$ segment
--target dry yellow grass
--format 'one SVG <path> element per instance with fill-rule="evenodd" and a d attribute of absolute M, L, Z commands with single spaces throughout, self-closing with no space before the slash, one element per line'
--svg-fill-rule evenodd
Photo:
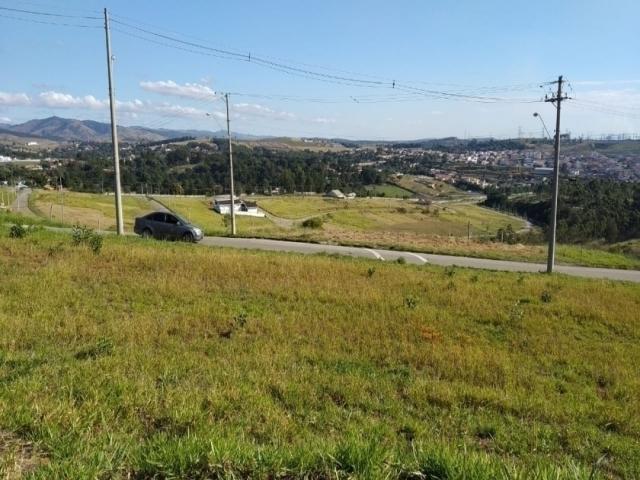
<path fill-rule="evenodd" d="M 115 229 L 115 200 L 113 195 L 72 192 L 68 191 L 60 192 L 38 190 L 32 193 L 30 203 L 40 216 L 51 220 L 69 225 L 85 225 L 91 228 L 105 230 Z M 131 230 L 135 218 L 154 210 L 153 206 L 145 197 L 124 195 L 123 200 L 123 214 L 125 227 Z"/>

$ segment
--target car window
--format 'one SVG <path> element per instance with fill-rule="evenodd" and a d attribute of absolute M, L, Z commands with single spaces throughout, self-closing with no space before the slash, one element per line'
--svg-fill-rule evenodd
<path fill-rule="evenodd" d="M 151 221 L 161 222 L 164 222 L 165 218 L 165 214 L 161 212 L 157 212 L 152 214 L 148 217 Z"/>
<path fill-rule="evenodd" d="M 171 224 L 178 224 L 178 220 L 175 216 L 168 214 L 166 214 L 166 217 L 165 222 Z"/>

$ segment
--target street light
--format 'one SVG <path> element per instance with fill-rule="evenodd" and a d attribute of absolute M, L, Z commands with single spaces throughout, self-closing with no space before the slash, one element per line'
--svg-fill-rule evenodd
<path fill-rule="evenodd" d="M 539 118 L 548 137 L 551 139 L 551 136 L 549 132 L 543 119 L 539 113 L 534 111 L 533 116 Z"/>

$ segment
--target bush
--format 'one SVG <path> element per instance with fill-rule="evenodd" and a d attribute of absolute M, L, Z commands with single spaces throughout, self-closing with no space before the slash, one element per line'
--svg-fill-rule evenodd
<path fill-rule="evenodd" d="M 89 239 L 88 243 L 90 248 L 94 254 L 98 255 L 101 251 L 103 243 L 103 237 L 99 235 L 94 233 Z"/>
<path fill-rule="evenodd" d="M 92 252 L 97 255 L 101 252 L 103 242 L 103 238 L 92 229 L 85 226 L 74 225 L 72 229 L 72 242 L 74 246 L 84 245 L 88 245 Z"/>
<path fill-rule="evenodd" d="M 9 232 L 9 236 L 12 238 L 22 238 L 26 236 L 28 232 L 22 225 L 18 224 L 13 224 L 15 225 L 12 225 Z"/>
<path fill-rule="evenodd" d="M 84 243 L 87 243 L 93 233 L 93 230 L 85 226 L 75 225 L 72 228 L 72 241 L 73 245 L 77 246 Z"/>
<path fill-rule="evenodd" d="M 320 217 L 314 217 L 304 220 L 302 223 L 302 227 L 307 228 L 316 229 L 321 228 L 323 223 L 323 219 Z"/>

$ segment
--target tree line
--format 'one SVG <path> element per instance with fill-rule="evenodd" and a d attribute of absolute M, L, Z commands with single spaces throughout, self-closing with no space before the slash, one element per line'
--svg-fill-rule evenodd
<path fill-rule="evenodd" d="M 578 243 L 597 240 L 602 240 L 611 243 L 640 237 L 640 182 L 620 182 L 604 179 L 577 180 L 561 179 L 559 190 L 557 220 L 557 237 L 559 241 L 569 243 Z M 517 213 L 548 230 L 551 213 L 551 196 L 550 187 L 548 186 L 538 194 L 530 196 L 512 196 L 508 189 L 493 189 L 487 192 L 485 204 L 490 207 Z"/>

